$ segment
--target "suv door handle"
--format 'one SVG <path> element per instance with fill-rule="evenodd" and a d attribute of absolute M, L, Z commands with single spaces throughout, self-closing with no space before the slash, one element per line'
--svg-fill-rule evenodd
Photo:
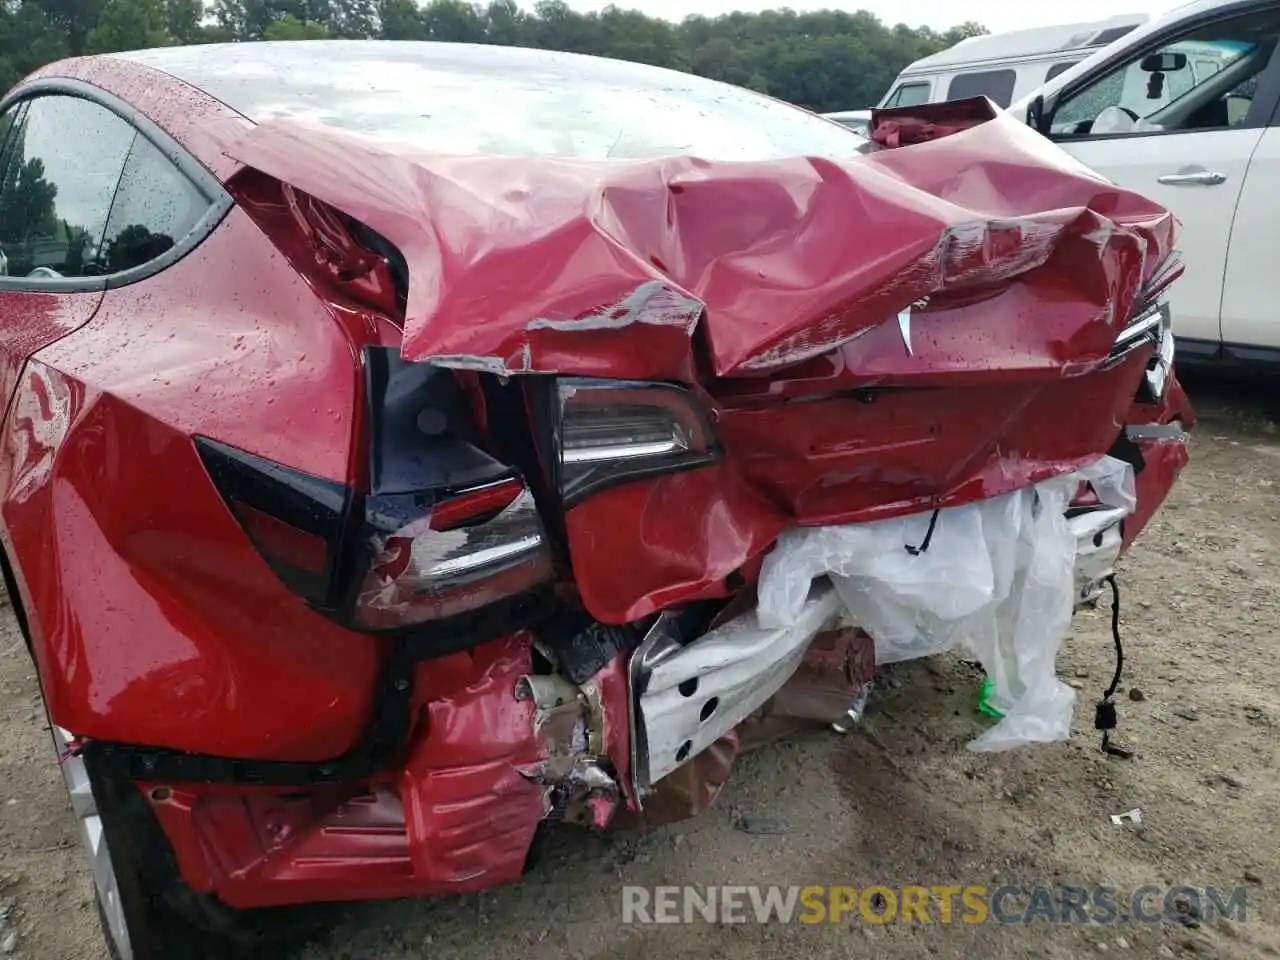
<path fill-rule="evenodd" d="M 1164 175 L 1157 178 L 1158 183 L 1166 185 L 1219 185 L 1225 182 L 1227 178 L 1224 173 L 1204 170 L 1185 172 Z"/>

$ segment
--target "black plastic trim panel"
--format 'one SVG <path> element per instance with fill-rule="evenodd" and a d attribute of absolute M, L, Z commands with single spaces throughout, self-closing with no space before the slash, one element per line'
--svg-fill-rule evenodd
<path fill-rule="evenodd" d="M 1221 348 L 1225 359 L 1243 364 L 1280 365 L 1280 348 L 1274 348 L 1228 343 L 1224 343 Z"/>
<path fill-rule="evenodd" d="M 1175 362 L 1180 363 L 1184 361 L 1188 363 L 1194 363 L 1215 361 L 1221 359 L 1222 351 L 1222 344 L 1218 341 L 1179 337 L 1175 336 Z"/>

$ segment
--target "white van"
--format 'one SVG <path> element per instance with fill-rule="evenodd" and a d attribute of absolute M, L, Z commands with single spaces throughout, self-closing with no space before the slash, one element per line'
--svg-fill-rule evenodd
<path fill-rule="evenodd" d="M 884 108 L 915 106 L 919 104 L 984 96 L 1003 107 L 1071 68 L 1097 50 L 1112 43 L 1148 21 L 1146 14 L 1116 15 L 1107 20 L 1031 29 L 968 38 L 945 50 L 915 62 L 904 69 L 877 106 Z"/>
<path fill-rule="evenodd" d="M 1183 225 L 1179 246 L 1187 269 L 1169 297 L 1181 359 L 1242 363 L 1269 361 L 1280 366 L 1280 304 L 1275 295 L 1276 247 L 1280 232 L 1280 0 L 1196 0 L 1129 34 L 1015 103 L 1008 110 L 1107 179 L 1143 194 L 1172 211 Z"/>
<path fill-rule="evenodd" d="M 822 114 L 823 116 L 840 124 L 864 137 L 869 136 L 869 129 L 871 118 L 871 110 L 848 110 Z"/>

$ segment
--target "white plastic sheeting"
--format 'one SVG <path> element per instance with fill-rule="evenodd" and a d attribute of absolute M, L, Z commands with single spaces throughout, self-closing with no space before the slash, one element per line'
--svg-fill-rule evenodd
<path fill-rule="evenodd" d="M 940 510 L 927 548 L 914 555 L 905 547 L 923 544 L 933 512 L 863 524 L 789 530 L 765 559 L 759 584 L 758 617 L 762 627 L 788 627 L 799 617 L 814 579 L 828 575 L 840 596 L 849 622 L 860 626 L 874 639 L 878 663 L 891 663 L 963 647 L 979 660 L 992 681 L 991 704 L 1005 714 L 999 722 L 968 745 L 974 751 L 1001 751 L 1026 743 L 1067 739 L 1076 695 L 1056 677 L 1055 658 L 1070 625 L 1076 593 L 1077 536 L 1064 514 L 1081 481 L 1088 481 L 1104 506 L 1131 512 L 1136 502 L 1131 465 L 1105 456 L 1083 470 L 985 501 Z"/>

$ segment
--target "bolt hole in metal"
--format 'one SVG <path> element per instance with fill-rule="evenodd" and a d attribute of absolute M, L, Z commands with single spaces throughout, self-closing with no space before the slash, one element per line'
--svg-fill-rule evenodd
<path fill-rule="evenodd" d="M 172 797 L 172 791 L 169 787 L 154 787 L 150 792 L 150 797 L 153 802 L 158 803 L 164 803 L 169 801 Z"/>
<path fill-rule="evenodd" d="M 698 686 L 698 681 L 697 677 L 690 677 L 679 684 L 677 688 L 681 695 L 687 698 L 692 696 L 696 693 Z"/>
<path fill-rule="evenodd" d="M 700 721 L 705 722 L 713 716 L 719 705 L 719 697 L 711 697 L 703 706 L 700 711 Z M 676 763 L 682 763 L 690 756 L 693 744 L 691 740 L 686 740 L 676 752 Z M 695 677 L 680 684 L 679 688 L 681 693 L 687 697 L 696 691 L 697 682 Z"/>

